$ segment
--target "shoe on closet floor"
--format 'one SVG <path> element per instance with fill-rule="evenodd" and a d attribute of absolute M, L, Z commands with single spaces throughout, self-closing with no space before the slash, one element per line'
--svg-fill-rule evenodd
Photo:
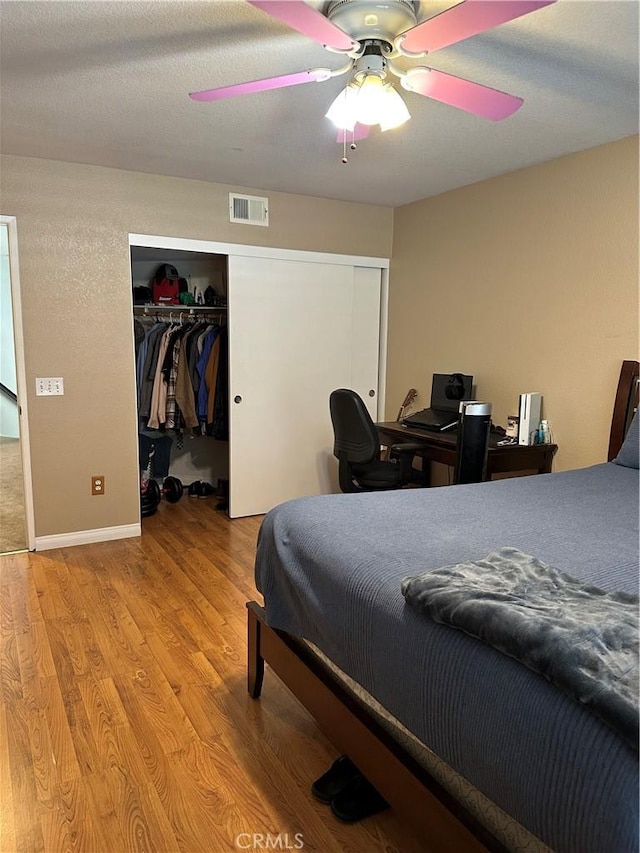
<path fill-rule="evenodd" d="M 358 775 L 331 801 L 331 811 L 338 820 L 345 823 L 354 823 L 388 808 L 389 804 L 364 776 Z"/>
<path fill-rule="evenodd" d="M 199 480 L 191 483 L 188 488 L 188 497 L 198 497 L 200 492 L 200 488 L 202 484 Z"/>
<path fill-rule="evenodd" d="M 211 484 L 207 482 L 202 482 L 200 485 L 200 489 L 198 494 L 198 498 L 206 498 L 212 496 L 215 492 L 215 490 Z"/>
<path fill-rule="evenodd" d="M 339 757 L 323 775 L 312 784 L 311 789 L 312 793 L 316 799 L 326 804 L 330 804 L 335 797 L 350 783 L 356 778 L 361 775 L 356 766 L 352 763 L 348 757 L 343 755 Z"/>

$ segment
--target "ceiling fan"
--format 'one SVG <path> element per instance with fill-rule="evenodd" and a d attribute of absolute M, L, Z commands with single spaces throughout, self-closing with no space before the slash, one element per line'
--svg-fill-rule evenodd
<path fill-rule="evenodd" d="M 417 58 L 552 4 L 556 0 L 466 0 L 418 23 L 420 3 L 415 0 L 329 0 L 319 11 L 300 0 L 247 0 L 250 4 L 314 40 L 332 53 L 344 55 L 348 61 L 338 69 L 314 68 L 295 73 L 190 93 L 192 100 L 208 102 L 316 81 L 321 82 L 349 73 L 349 82 L 332 104 L 327 115 L 339 129 L 338 140 L 346 143 L 346 133 L 350 133 L 351 147 L 355 149 L 355 141 L 366 137 L 371 126 L 378 123 L 383 131 L 402 125 L 410 116 L 405 104 L 388 79 L 389 73 L 397 77 L 405 90 L 436 100 L 490 120 L 499 121 L 513 114 L 524 103 L 522 98 L 422 65 L 403 70 L 395 62 L 400 57 Z"/>

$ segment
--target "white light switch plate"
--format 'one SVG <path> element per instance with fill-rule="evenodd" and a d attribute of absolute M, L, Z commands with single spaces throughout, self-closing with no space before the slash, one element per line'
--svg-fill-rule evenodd
<path fill-rule="evenodd" d="M 60 395 L 64 395 L 64 386 L 62 377 L 51 377 L 47 378 L 36 378 L 36 395 L 39 396 Z"/>

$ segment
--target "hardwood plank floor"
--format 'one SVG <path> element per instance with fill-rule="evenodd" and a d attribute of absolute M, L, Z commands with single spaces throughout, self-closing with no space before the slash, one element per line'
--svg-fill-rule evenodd
<path fill-rule="evenodd" d="M 184 498 L 178 505 L 162 504 L 156 516 L 143 520 L 143 538 L 0 558 L 0 853 L 157 851 L 161 853 L 215 853 L 251 849 L 299 849 L 329 853 L 416 853 L 429 849 L 410 835 L 390 809 L 353 826 L 338 823 L 309 793 L 310 783 L 324 772 L 337 754 L 302 707 L 268 668 L 261 700 L 251 700 L 246 689 L 246 600 L 260 598 L 253 581 L 253 563 L 260 518 L 231 520 L 210 501 Z"/>

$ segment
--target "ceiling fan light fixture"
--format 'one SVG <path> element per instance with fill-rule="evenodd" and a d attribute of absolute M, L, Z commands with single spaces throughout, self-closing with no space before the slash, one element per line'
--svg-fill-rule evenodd
<path fill-rule="evenodd" d="M 385 82 L 378 74 L 368 74 L 360 80 L 351 81 L 334 100 L 326 114 L 338 129 L 352 132 L 357 124 L 368 126 L 379 124 L 382 132 L 400 126 L 412 118 L 401 96 L 389 82 Z"/>
<path fill-rule="evenodd" d="M 380 123 L 380 116 L 384 115 L 387 99 L 387 95 L 383 81 L 378 74 L 367 74 L 362 80 L 357 91 L 357 97 L 355 101 L 355 109 L 356 121 L 361 124 L 370 126 Z"/>
<path fill-rule="evenodd" d="M 402 98 L 392 85 L 384 81 L 378 74 L 370 74 L 364 78 L 357 92 L 357 98 L 355 102 L 356 120 L 359 124 L 368 125 L 379 124 L 382 131 L 392 129 L 405 123 L 411 116 Z"/>
<path fill-rule="evenodd" d="M 338 95 L 334 100 L 325 115 L 329 118 L 338 129 L 353 131 L 357 121 L 355 104 L 358 94 L 358 87 L 353 83 L 349 83 Z"/>
<path fill-rule="evenodd" d="M 387 92 L 383 109 L 379 119 L 380 128 L 382 132 L 399 127 L 411 118 L 409 111 L 401 96 L 389 82 L 385 86 L 385 91 Z"/>

